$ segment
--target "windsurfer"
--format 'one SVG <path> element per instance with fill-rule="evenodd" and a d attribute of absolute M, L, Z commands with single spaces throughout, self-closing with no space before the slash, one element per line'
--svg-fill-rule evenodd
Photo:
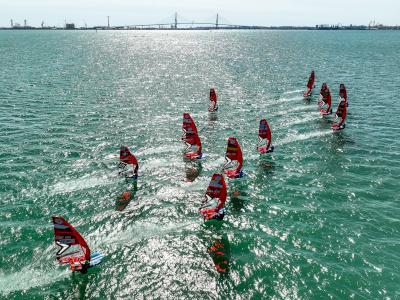
<path fill-rule="evenodd" d="M 330 91 L 326 83 L 323 83 L 321 88 L 318 105 L 322 108 L 323 106 L 327 105 L 327 108 L 325 109 L 321 109 L 320 111 L 323 115 L 327 115 L 332 113 L 332 107 L 331 109 L 332 104 L 331 95 Z"/>
<path fill-rule="evenodd" d="M 236 138 L 232 137 L 231 136 L 228 140 L 227 148 L 225 158 L 225 163 L 223 167 L 224 172 L 228 177 L 232 179 L 236 178 L 240 178 L 244 176 L 244 174 L 242 170 L 243 164 L 243 157 L 241 149 L 239 144 Z"/>
<path fill-rule="evenodd" d="M 127 177 L 125 178 L 137 179 L 138 177 L 138 172 L 139 168 L 137 164 L 132 165 L 133 169 L 132 170 L 128 170 L 124 169 L 128 166 L 125 165 L 123 170 L 119 171 L 119 175 Z"/>
<path fill-rule="evenodd" d="M 312 90 L 314 88 L 315 78 L 315 74 L 314 70 L 312 70 L 307 83 L 307 89 L 303 94 L 304 97 L 308 97 L 311 96 Z"/>
<path fill-rule="evenodd" d="M 272 137 L 271 130 L 268 123 L 266 119 L 262 119 L 260 122 L 258 140 L 256 148 L 260 154 L 270 153 L 274 151 L 274 146 L 270 144 L 272 141 Z"/>
<path fill-rule="evenodd" d="M 217 96 L 216 92 L 214 88 L 211 88 L 210 90 L 210 94 L 209 98 L 211 103 L 210 104 L 209 108 L 209 112 L 216 112 L 218 109 L 217 100 Z"/>
<path fill-rule="evenodd" d="M 340 102 L 343 98 L 346 102 L 346 107 L 350 106 L 349 105 L 347 97 L 347 91 L 345 85 L 342 83 L 340 84 L 339 97 Z"/>
<path fill-rule="evenodd" d="M 203 157 L 201 141 L 194 121 L 189 113 L 183 113 L 183 119 L 182 128 L 183 132 L 182 139 L 185 143 L 187 147 L 186 148 L 184 153 L 184 157 L 191 160 L 200 159 Z"/>
<path fill-rule="evenodd" d="M 138 177 L 138 173 L 139 167 L 138 162 L 136 157 L 132 154 L 127 146 L 121 146 L 120 151 L 120 161 L 119 168 L 121 169 L 118 173 L 119 175 L 124 176 L 129 179 L 135 179 L 135 181 Z M 130 165 L 132 169 L 128 170 Z"/>
<path fill-rule="evenodd" d="M 81 274 L 86 274 L 90 266 L 90 262 L 85 262 L 82 266 L 81 270 L 80 271 Z"/>
<path fill-rule="evenodd" d="M 342 99 L 339 104 L 336 114 L 336 118 L 334 119 L 340 119 L 339 123 L 334 124 L 332 128 L 337 130 L 340 129 L 344 129 L 345 127 L 345 121 L 347 113 L 347 108 L 346 101 L 343 99 Z"/>
<path fill-rule="evenodd" d="M 62 217 L 58 216 L 53 216 L 52 219 L 54 227 L 54 236 L 56 245 L 60 247 L 56 254 L 56 258 L 61 265 L 69 264 L 72 271 L 78 271 L 82 273 L 86 273 L 88 268 L 92 267 L 100 263 L 103 257 L 100 253 L 97 252 L 91 253 L 90 249 L 86 242 L 79 232 Z"/>
<path fill-rule="evenodd" d="M 335 114 L 339 117 L 342 117 L 345 111 L 345 102 L 346 101 L 342 100 L 339 105 L 337 112 L 337 114 Z"/>
<path fill-rule="evenodd" d="M 205 197 L 200 208 L 200 213 L 202 214 L 205 221 L 212 220 L 223 220 L 225 215 L 226 211 L 224 207 L 226 200 L 227 196 L 227 192 L 226 185 L 223 175 L 217 173 L 212 176 L 211 181 L 205 195 Z"/>
<path fill-rule="evenodd" d="M 70 267 L 71 271 L 78 271 L 83 274 L 86 274 L 90 266 L 90 261 L 81 261 L 76 257 L 72 257 L 69 259 Z"/>

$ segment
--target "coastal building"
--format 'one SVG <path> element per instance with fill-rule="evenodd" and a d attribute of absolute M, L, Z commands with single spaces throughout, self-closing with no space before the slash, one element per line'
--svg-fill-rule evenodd
<path fill-rule="evenodd" d="M 75 24 L 73 23 L 66 23 L 65 26 L 66 29 L 75 29 Z"/>

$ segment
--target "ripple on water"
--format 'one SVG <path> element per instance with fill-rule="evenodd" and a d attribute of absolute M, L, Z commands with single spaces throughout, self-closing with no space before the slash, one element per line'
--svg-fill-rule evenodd
<path fill-rule="evenodd" d="M 394 105 L 399 42 L 395 32 L 270 32 L 264 31 L 138 32 L 53 32 L 7 32 L 0 32 L 4 42 L 0 44 L 0 61 L 7 78 L 2 79 L 0 123 L 0 237 L 0 295 L 9 298 L 54 296 L 58 298 L 74 296 L 82 298 L 251 298 L 295 299 L 312 298 L 398 298 L 399 266 L 398 241 L 400 237 L 398 196 L 399 158 L 398 107 Z M 53 239 L 50 218 L 54 214 L 64 215 L 86 238 L 90 246 L 106 255 L 102 265 L 83 276 L 75 276 L 55 264 Z M 228 180 L 227 216 L 222 224 L 204 225 L 198 209 L 212 174 L 221 171 L 227 138 L 234 135 L 243 148 L 246 177 L 238 181 Z M 339 82 L 346 83 L 350 102 L 347 128 L 341 132 L 331 132 L 332 116 L 321 118 L 316 102 L 318 87 L 309 101 L 301 96 L 311 67 L 317 71 L 317 85 L 326 80 L 333 94 L 333 107 L 337 105 Z M 182 161 L 181 123 L 182 112 L 190 112 L 195 119 L 207 158 L 197 165 Z M 120 144 L 127 144 L 140 160 L 140 176 L 137 185 L 129 184 L 115 174 Z M 270 122 L 276 149 L 272 155 L 260 157 L 255 149 L 259 119 L 265 117 Z M 207 112 L 209 89 L 213 85 L 218 91 L 220 108 L 216 118 L 210 118 Z M 220 275 L 216 265 L 227 258 L 228 272 Z M 128 191 L 132 194 L 128 202 L 121 204 L 121 194 Z M 210 252 L 216 244 L 223 248 L 222 255 Z"/>

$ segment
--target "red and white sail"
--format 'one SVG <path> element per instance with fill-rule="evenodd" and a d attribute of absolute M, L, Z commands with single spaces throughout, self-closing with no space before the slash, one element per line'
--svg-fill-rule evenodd
<path fill-rule="evenodd" d="M 272 135 L 270 127 L 266 119 L 262 119 L 260 122 L 259 127 L 258 141 L 257 145 L 257 149 L 261 155 L 262 154 L 267 153 L 270 149 L 272 141 Z"/>
<path fill-rule="evenodd" d="M 346 105 L 348 108 L 349 104 L 348 100 L 347 91 L 345 85 L 342 83 L 340 84 L 339 93 L 339 100 L 340 102 L 343 98 L 346 102 Z"/>
<path fill-rule="evenodd" d="M 210 91 L 210 98 L 209 96 L 210 104 L 208 110 L 210 112 L 214 112 L 218 110 L 217 100 L 217 96 L 216 92 L 214 88 L 211 88 Z"/>
<path fill-rule="evenodd" d="M 197 128 L 193 119 L 188 113 L 184 113 L 183 116 L 183 120 L 182 127 L 183 133 L 182 140 L 186 143 L 187 147 L 184 154 L 186 158 L 191 159 L 200 159 L 202 156 L 202 146 L 201 141 L 198 134 Z"/>
<path fill-rule="evenodd" d="M 125 175 L 127 177 L 137 178 L 138 174 L 138 171 L 139 167 L 137 158 L 131 152 L 127 146 L 121 145 L 120 150 L 120 165 L 119 165 L 122 170 L 118 173 L 121 175 Z"/>
<path fill-rule="evenodd" d="M 212 178 L 205 194 L 205 198 L 200 208 L 200 212 L 203 216 L 204 220 L 208 220 L 215 219 L 222 220 L 225 212 L 224 208 L 227 197 L 227 189 L 223 174 L 215 173 Z"/>
<path fill-rule="evenodd" d="M 231 136 L 228 140 L 227 148 L 225 158 L 226 162 L 224 166 L 224 171 L 226 175 L 230 178 L 237 178 L 242 176 L 243 158 L 243 156 L 241 148 L 236 138 L 232 137 Z"/>
<path fill-rule="evenodd" d="M 342 99 L 344 99 L 347 103 L 348 98 L 347 100 L 347 91 L 345 86 L 342 82 L 340 85 L 339 92 L 339 100 Z"/>
<path fill-rule="evenodd" d="M 326 83 L 323 83 L 320 91 L 320 95 L 318 99 L 318 104 L 320 108 L 320 112 L 324 115 L 331 114 L 332 112 L 332 99 L 330 90 Z"/>
<path fill-rule="evenodd" d="M 314 87 L 315 81 L 315 74 L 314 70 L 312 70 L 307 83 L 307 89 L 304 93 L 303 96 L 305 97 L 309 97 L 311 95 L 313 87 Z"/>
<path fill-rule="evenodd" d="M 71 270 L 76 271 L 82 269 L 82 266 L 89 263 L 91 255 L 90 250 L 86 242 L 77 230 L 71 225 L 62 217 L 58 216 L 53 216 L 52 220 L 54 228 L 55 243 L 60 247 L 56 255 L 57 259 L 60 264 L 70 264 Z"/>
<path fill-rule="evenodd" d="M 335 119 L 335 123 L 333 124 L 331 128 L 334 130 L 340 130 L 345 128 L 345 122 L 347 115 L 347 101 L 344 100 L 346 99 L 341 99 L 343 100 L 340 100 L 336 113 Z"/>

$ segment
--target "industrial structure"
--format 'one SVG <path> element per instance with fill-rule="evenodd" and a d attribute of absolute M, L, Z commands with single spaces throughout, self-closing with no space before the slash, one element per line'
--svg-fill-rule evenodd
<path fill-rule="evenodd" d="M 86 23 L 83 27 L 76 27 L 74 23 L 67 23 L 65 20 L 64 27 L 44 26 L 44 22 L 43 20 L 40 27 L 33 27 L 28 25 L 28 22 L 25 18 L 23 27 L 12 19 L 10 21 L 10 27 L 4 27 L 0 29 L 65 29 L 72 30 L 76 29 L 83 30 L 154 30 L 200 30 L 223 29 L 256 29 L 279 30 L 400 30 L 400 26 L 388 26 L 372 21 L 367 25 L 354 25 L 352 24 L 343 26 L 342 24 L 328 25 L 330 24 L 324 24 L 313 26 L 265 26 L 243 25 L 233 24 L 223 18 L 217 13 L 213 20 L 201 22 L 195 21 L 188 21 L 181 17 L 178 20 L 178 13 L 176 12 L 164 22 L 145 24 L 139 24 L 119 26 L 110 26 L 110 16 L 107 16 L 107 24 L 98 26 L 88 27 Z"/>

